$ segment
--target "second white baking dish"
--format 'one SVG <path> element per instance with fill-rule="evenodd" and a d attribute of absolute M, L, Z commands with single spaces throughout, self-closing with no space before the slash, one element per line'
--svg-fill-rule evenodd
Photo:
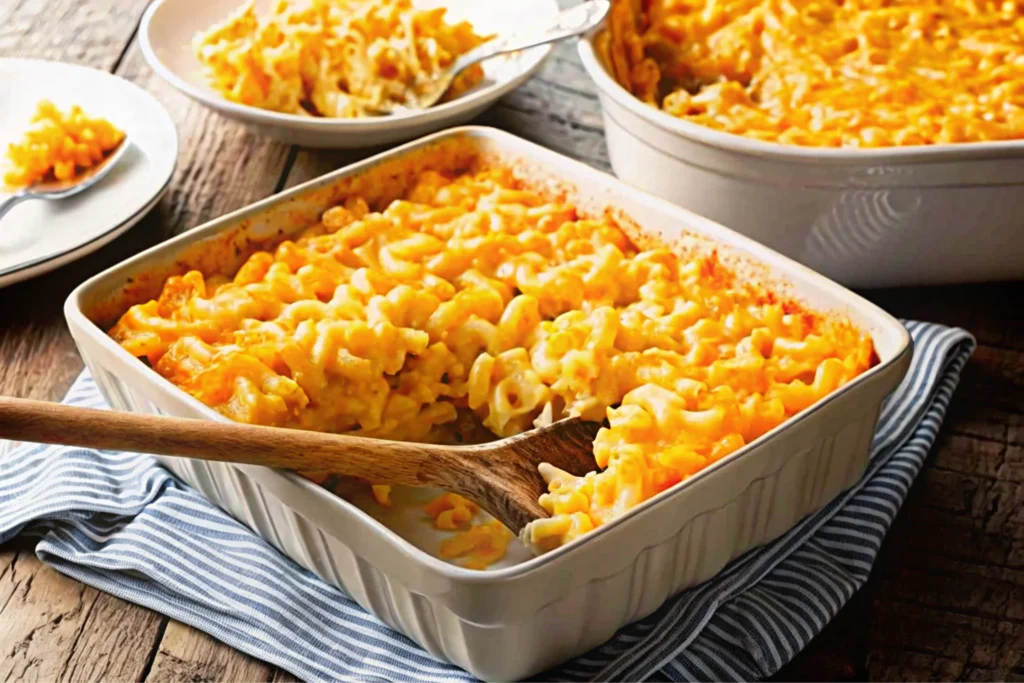
<path fill-rule="evenodd" d="M 880 149 L 832 149 L 801 147 L 759 141 L 715 130 L 671 116 L 637 99 L 613 79 L 594 50 L 595 33 L 579 41 L 579 55 L 598 92 L 611 164 L 616 175 L 628 183 L 737 230 L 850 287 L 873 287 L 951 283 L 1024 278 L 1024 140 Z"/>
<path fill-rule="evenodd" d="M 116 409 L 213 419 L 225 419 L 157 375 L 110 339 L 103 330 L 129 305 L 152 297 L 166 275 L 194 267 L 207 270 L 222 257 L 292 235 L 372 174 L 402 172 L 391 163 L 421 156 L 440 145 L 459 143 L 489 162 L 513 164 L 539 183 L 555 182 L 584 208 L 622 210 L 649 234 L 672 243 L 711 247 L 740 270 L 817 310 L 843 314 L 873 338 L 880 361 L 876 367 L 780 427 L 611 524 L 552 553 L 480 573 L 454 566 L 425 553 L 399 524 L 393 530 L 359 507 L 296 475 L 264 468 L 166 458 L 166 466 L 296 561 L 351 595 L 359 604 L 436 655 L 448 659 L 487 681 L 518 679 L 536 674 L 603 643 L 624 625 L 650 614 L 674 593 L 712 577 L 734 557 L 779 536 L 857 481 L 865 468 L 881 402 L 899 384 L 910 362 L 910 337 L 899 322 L 869 302 L 801 266 L 721 226 L 631 188 L 612 177 L 500 131 L 483 128 L 462 128 L 435 135 L 329 174 L 207 224 L 141 254 L 89 280 L 70 295 L 65 311 L 73 337 L 104 395 Z"/>

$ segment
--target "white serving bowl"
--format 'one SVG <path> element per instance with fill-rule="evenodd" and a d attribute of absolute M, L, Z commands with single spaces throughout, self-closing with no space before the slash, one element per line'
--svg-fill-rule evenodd
<path fill-rule="evenodd" d="M 537 71 L 553 49 L 551 45 L 536 47 L 515 54 L 494 58 L 483 63 L 485 77 L 481 84 L 457 99 L 417 113 L 358 119 L 320 118 L 275 112 L 232 102 L 224 98 L 207 84 L 201 72 L 201 65 L 190 44 L 195 34 L 222 20 L 241 4 L 243 0 L 155 0 L 145 12 L 139 30 L 140 45 L 147 61 L 158 74 L 181 92 L 224 115 L 251 125 L 268 136 L 287 143 L 316 148 L 362 148 L 404 141 L 468 121 L 527 80 Z M 414 6 L 424 8 L 443 6 L 448 8 L 447 18 L 451 21 L 469 20 L 478 33 L 506 35 L 553 17 L 559 10 L 556 0 L 414 0 Z M 257 0 L 257 10 L 262 13 L 272 4 L 272 0 Z"/>
<path fill-rule="evenodd" d="M 579 41 L 579 53 L 586 70 L 597 86 L 612 168 L 620 179 L 736 230 L 850 287 L 874 287 L 1014 279 L 1024 277 L 1024 140 L 862 150 L 810 148 L 764 142 L 710 129 L 672 116 L 640 101 L 615 81 L 594 50 L 595 33 Z"/>

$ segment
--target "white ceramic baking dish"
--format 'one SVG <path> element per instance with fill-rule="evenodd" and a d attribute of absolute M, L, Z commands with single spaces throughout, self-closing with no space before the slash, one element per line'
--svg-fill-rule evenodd
<path fill-rule="evenodd" d="M 744 237 L 588 167 L 500 131 L 471 127 L 440 133 L 329 174 L 214 221 L 149 250 L 87 281 L 70 295 L 65 310 L 71 331 L 104 396 L 117 409 L 212 419 L 225 419 L 160 377 L 105 335 L 104 329 L 130 304 L 153 297 L 166 276 L 193 267 L 207 269 L 240 262 L 250 250 L 298 231 L 365 178 L 401 175 L 401 164 L 447 145 L 462 145 L 490 161 L 510 164 L 541 185 L 563 191 L 589 211 L 613 207 L 636 221 L 645 234 L 689 250 L 715 249 L 724 261 L 815 310 L 842 314 L 873 337 L 880 363 L 870 371 L 770 433 L 585 538 L 538 558 L 528 557 L 520 546 L 508 562 L 489 571 L 469 571 L 433 557 L 413 527 L 397 519 L 378 521 L 367 505 L 348 502 L 296 475 L 264 468 L 165 458 L 169 468 L 296 561 L 351 595 L 359 604 L 436 655 L 452 661 L 485 680 L 509 680 L 533 675 L 604 642 L 621 626 L 646 616 L 681 589 L 708 579 L 739 554 L 775 538 L 857 481 L 865 468 L 881 402 L 902 380 L 911 358 L 910 338 L 898 321 L 857 295 Z"/>
<path fill-rule="evenodd" d="M 611 164 L 620 179 L 743 233 L 850 287 L 872 287 L 1024 278 L 1024 140 L 880 149 L 833 149 L 805 148 L 760 141 L 718 131 L 673 117 L 638 100 L 616 82 L 594 50 L 595 33 L 579 41 L 579 53 L 586 70 L 598 88 Z"/>

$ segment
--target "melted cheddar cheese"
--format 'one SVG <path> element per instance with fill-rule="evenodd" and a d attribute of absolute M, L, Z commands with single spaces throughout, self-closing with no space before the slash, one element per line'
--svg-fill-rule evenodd
<path fill-rule="evenodd" d="M 832 147 L 881 147 L 1017 139 L 1024 137 L 1024 4 L 1016 0 L 698 0 L 615 0 L 609 30 L 598 39 L 598 49 L 618 82 L 641 99 L 673 115 L 704 126 L 757 139 L 798 145 Z"/>
<path fill-rule="evenodd" d="M 48 100 L 39 101 L 30 126 L 21 140 L 9 144 L 5 161 L 6 168 L 2 176 L 3 184 L 12 188 L 21 188 L 48 178 L 63 181 L 73 179 L 76 174 L 101 162 L 108 153 L 118 147 L 125 137 L 124 133 L 107 120 L 88 116 L 75 104 L 65 113 Z"/>
<path fill-rule="evenodd" d="M 491 167 L 454 174 L 423 170 L 402 198 L 374 208 L 357 195 L 323 213 L 321 222 L 271 251 L 254 253 L 235 274 L 206 277 L 194 270 L 168 279 L 159 298 L 131 307 L 109 332 L 131 354 L 146 359 L 159 374 L 231 419 L 245 422 L 403 440 L 431 440 L 462 411 L 472 411 L 494 436 L 508 436 L 570 415 L 607 423 L 594 442 L 598 470 L 582 478 L 544 468 L 550 491 L 540 500 L 552 517 L 531 522 L 522 536 L 531 548 L 549 550 L 606 523 L 759 437 L 869 368 L 874 360 L 871 340 L 841 320 L 811 314 L 736 276 L 713 255 L 683 258 L 667 248 L 637 249 L 611 216 L 588 217 L 567 201 L 553 199 L 522 182 L 510 168 Z M 505 546 L 490 523 L 448 540 L 440 551 L 444 557 L 498 556 Z M 426 508 L 438 528 L 455 531 L 470 523 L 479 508 L 449 493 Z M 388 487 L 375 486 L 374 496 L 387 503 Z"/>
<path fill-rule="evenodd" d="M 488 39 L 475 33 L 469 23 L 448 24 L 445 20 L 446 9 L 416 10 L 410 0 L 310 0 L 303 2 L 279 1 L 268 14 L 258 15 L 251 0 L 221 22 L 198 34 L 192 43 L 208 83 L 227 99 L 241 104 L 288 113 L 347 118 L 373 115 L 376 109 L 387 103 L 414 104 L 419 96 L 432 90 L 434 82 L 459 56 Z M 444 97 L 451 99 L 477 85 L 484 77 L 480 65 L 474 65 L 458 76 Z"/>

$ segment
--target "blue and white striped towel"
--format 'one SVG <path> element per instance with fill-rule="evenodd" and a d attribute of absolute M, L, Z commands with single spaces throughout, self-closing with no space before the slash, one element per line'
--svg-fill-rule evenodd
<path fill-rule="evenodd" d="M 473 677 L 454 665 L 438 660 L 367 613 L 345 595 L 286 558 L 157 465 L 149 456 L 22 444 L 0 459 L 0 544 L 20 533 L 40 536 L 36 553 L 58 570 L 95 587 L 195 626 L 232 646 L 308 680 L 417 681 L 471 681 Z M 976 344 L 964 330 L 909 322 L 916 349 L 908 377 L 883 408 L 869 471 L 857 486 L 775 542 L 737 559 L 717 577 L 672 599 L 650 617 L 625 628 L 604 645 L 544 676 L 553 680 L 752 680 L 773 674 L 807 644 L 866 580 L 883 538 L 937 434 L 961 370 Z M 103 403 L 90 377 L 82 375 L 65 400 L 72 405 L 99 406 Z"/>

